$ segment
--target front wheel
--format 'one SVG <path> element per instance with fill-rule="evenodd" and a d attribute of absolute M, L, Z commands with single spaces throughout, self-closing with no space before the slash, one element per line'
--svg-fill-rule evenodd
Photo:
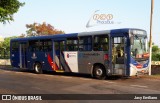
<path fill-rule="evenodd" d="M 106 78 L 106 73 L 104 68 L 102 68 L 104 67 L 100 65 L 96 65 L 94 68 L 93 72 L 93 76 L 98 79 L 102 79 L 101 80 Z"/>
<path fill-rule="evenodd" d="M 34 67 L 35 73 L 40 74 L 42 74 L 43 73 L 41 64 L 39 63 L 35 63 Z"/>

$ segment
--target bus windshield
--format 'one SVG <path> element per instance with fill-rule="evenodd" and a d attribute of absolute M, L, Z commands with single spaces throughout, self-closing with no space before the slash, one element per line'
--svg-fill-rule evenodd
<path fill-rule="evenodd" d="M 135 35 L 134 40 L 134 45 L 131 46 L 131 53 L 132 57 L 137 58 L 143 58 L 143 54 L 147 53 L 148 49 L 147 51 L 148 48 L 146 47 L 148 47 L 147 36 L 143 36 Z"/>

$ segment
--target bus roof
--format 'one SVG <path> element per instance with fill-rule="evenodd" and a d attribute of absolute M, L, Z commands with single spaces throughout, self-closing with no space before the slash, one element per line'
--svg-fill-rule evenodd
<path fill-rule="evenodd" d="M 107 34 L 120 33 L 125 33 L 130 31 L 131 30 L 136 30 L 145 31 L 145 30 L 133 28 L 122 28 L 124 29 L 120 29 L 106 30 L 97 31 L 85 32 L 76 33 L 62 34 L 55 35 L 45 36 L 37 36 L 33 37 L 21 38 L 17 38 L 10 40 L 13 41 L 25 41 L 32 40 L 47 39 L 59 39 L 57 38 L 62 39 L 71 37 L 75 38 L 74 37 L 82 36 L 97 35 Z"/>
<path fill-rule="evenodd" d="M 127 31 L 127 33 L 131 31 L 132 30 L 136 30 L 145 31 L 145 30 L 133 28 L 124 28 L 122 29 L 118 29 L 108 30 L 96 31 L 88 32 L 84 32 L 78 33 L 78 36 L 82 36 L 95 35 L 109 34 L 118 33 L 126 33 Z"/>
<path fill-rule="evenodd" d="M 35 36 L 23 38 L 15 38 L 10 41 L 24 41 L 33 40 L 46 39 L 52 39 L 61 38 L 61 39 L 69 37 L 77 37 L 78 33 L 72 33 L 68 34 L 62 34 L 54 35 L 40 36 Z"/>

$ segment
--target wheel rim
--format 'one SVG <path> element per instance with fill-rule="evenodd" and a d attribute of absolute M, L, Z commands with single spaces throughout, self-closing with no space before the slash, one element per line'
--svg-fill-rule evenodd
<path fill-rule="evenodd" d="M 96 75 L 101 76 L 103 73 L 102 69 L 99 68 L 98 70 L 97 68 Z"/>

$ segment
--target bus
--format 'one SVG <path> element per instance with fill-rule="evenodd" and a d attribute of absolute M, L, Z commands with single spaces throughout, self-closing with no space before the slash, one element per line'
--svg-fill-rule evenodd
<path fill-rule="evenodd" d="M 33 37 L 19 38 L 11 39 L 10 46 L 10 54 L 11 66 L 21 69 L 33 70 L 37 73 L 43 73 L 43 71 L 65 72 L 69 72 L 87 74 L 91 74 L 92 77 L 99 79 L 103 79 L 107 77 L 107 76 L 118 75 L 127 77 L 141 75 L 148 74 L 149 57 L 148 48 L 147 31 L 140 29 L 128 28 L 123 29 L 119 29 L 107 30 L 88 32 L 75 33 L 65 34 L 52 35 L 48 36 L 37 36 Z"/>

